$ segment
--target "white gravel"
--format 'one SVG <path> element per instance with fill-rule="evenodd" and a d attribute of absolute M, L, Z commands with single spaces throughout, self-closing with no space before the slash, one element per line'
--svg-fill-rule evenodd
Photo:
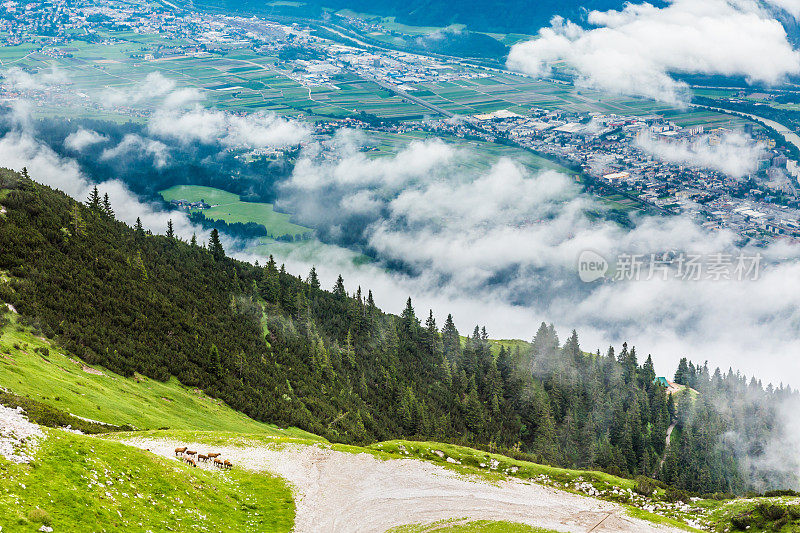
<path fill-rule="evenodd" d="M 250 447 L 211 447 L 201 444 L 149 439 L 129 439 L 126 443 L 168 457 L 174 457 L 174 448 L 185 445 L 202 453 L 214 451 L 223 453 L 220 458 L 229 460 L 238 468 L 269 472 L 283 477 L 294 487 L 296 504 L 295 533 L 371 532 L 382 533 L 393 527 L 418 523 L 425 524 L 447 519 L 504 520 L 568 532 L 585 533 L 630 532 L 645 533 L 682 531 L 668 526 L 659 526 L 629 517 L 621 506 L 609 502 L 581 496 L 513 478 L 495 484 L 458 474 L 437 465 L 414 459 L 381 460 L 367 453 L 355 454 L 333 451 L 322 445 L 261 445 Z M 200 467 L 214 469 L 209 465 L 199 463 Z"/>
<path fill-rule="evenodd" d="M 40 439 L 44 438 L 44 434 L 37 424 L 29 422 L 21 408 L 13 409 L 0 405 L 0 454 L 8 460 L 17 463 L 29 463 Z"/>

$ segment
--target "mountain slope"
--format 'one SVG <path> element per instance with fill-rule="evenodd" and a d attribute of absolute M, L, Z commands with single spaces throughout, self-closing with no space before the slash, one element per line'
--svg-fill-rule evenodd
<path fill-rule="evenodd" d="M 739 492 L 763 482 L 767 487 L 791 487 L 798 481 L 791 467 L 743 470 L 752 453 L 767 452 L 756 444 L 781 438 L 780 403 L 794 394 L 788 389 L 765 388 L 731 371 L 726 374 L 684 362 L 681 382 L 701 392 L 696 401 L 674 403 L 654 380 L 656 374 L 650 357 L 640 364 L 634 347 L 589 354 L 582 350 L 575 332 L 562 344 L 553 327 L 542 324 L 532 341 L 493 348 L 486 331 L 477 327 L 464 342 L 450 316 L 440 330 L 430 313 L 423 326 L 409 299 L 401 316 L 382 313 L 367 292 L 348 293 L 341 277 L 331 291 L 322 290 L 313 271 L 304 282 L 271 261 L 262 267 L 227 258 L 218 242 L 203 247 L 129 228 L 100 206 L 82 204 L 13 172 L 1 171 L 0 180 L 0 273 L 0 299 L 17 308 L 21 324 L 56 343 L 60 350 L 128 377 L 138 374 L 166 382 L 173 376 L 189 389 L 197 389 L 258 421 L 294 426 L 332 441 L 361 444 L 401 437 L 443 441 L 495 449 L 516 457 L 577 468 L 595 468 L 626 476 L 655 475 L 672 484 L 698 493 Z M 678 424 L 662 470 L 657 468 L 664 453 L 667 427 L 674 421 Z M 733 450 L 719 444 L 725 434 L 739 434 L 741 440 Z M 748 425 L 755 415 L 760 423 Z M 749 403 L 734 401 L 747 396 Z"/>

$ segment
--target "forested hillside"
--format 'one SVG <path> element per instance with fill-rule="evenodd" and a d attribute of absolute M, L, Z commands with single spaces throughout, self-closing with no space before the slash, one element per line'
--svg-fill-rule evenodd
<path fill-rule="evenodd" d="M 450 316 L 440 329 L 429 312 L 415 311 L 410 300 L 400 317 L 380 311 L 367 289 L 348 287 L 341 278 L 330 291 L 322 289 L 313 269 L 305 279 L 272 262 L 258 266 L 228 258 L 214 233 L 208 246 L 150 234 L 115 220 L 110 206 L 96 199 L 81 203 L 12 171 L 0 171 L 0 272 L 0 299 L 15 306 L 23 321 L 79 357 L 126 375 L 138 372 L 163 381 L 174 375 L 186 385 L 199 387 L 255 419 L 295 426 L 339 442 L 364 443 L 398 437 L 433 439 L 483 447 L 552 464 L 601 469 L 620 474 L 657 476 L 683 489 L 703 493 L 746 490 L 752 487 L 795 485 L 796 479 L 782 476 L 774 463 L 758 460 L 782 434 L 777 414 L 782 401 L 794 395 L 790 389 L 765 387 L 730 371 L 725 374 L 683 362 L 676 378 L 699 392 L 670 396 L 653 380 L 656 376 L 651 357 L 641 357 L 633 347 L 609 348 L 606 354 L 584 352 L 574 331 L 562 344 L 552 326 L 541 325 L 532 340 L 513 349 L 493 349 L 486 330 L 477 326 L 464 342 Z M 663 468 L 667 427 L 677 422 Z"/>

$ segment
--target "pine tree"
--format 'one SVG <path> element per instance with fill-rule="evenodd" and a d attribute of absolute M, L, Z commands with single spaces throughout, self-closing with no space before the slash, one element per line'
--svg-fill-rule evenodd
<path fill-rule="evenodd" d="M 309 273 L 308 279 L 308 283 L 311 288 L 316 290 L 320 289 L 320 281 L 317 274 L 316 270 L 313 265 Z"/>
<path fill-rule="evenodd" d="M 144 235 L 144 231 L 142 223 L 139 217 L 137 217 L 135 225 L 135 230 L 137 234 L 137 235 L 142 236 Z"/>
<path fill-rule="evenodd" d="M 451 314 L 448 314 L 442 332 L 443 351 L 448 360 L 452 362 L 460 358 L 461 352 L 461 342 L 460 337 L 455 325 Z"/>
<path fill-rule="evenodd" d="M 100 211 L 102 207 L 102 201 L 99 192 L 98 188 L 95 184 L 88 198 L 87 203 L 88 207 L 93 210 Z"/>
<path fill-rule="evenodd" d="M 210 360 L 212 364 L 212 372 L 220 379 L 223 375 L 224 370 L 223 367 L 220 352 L 215 344 L 212 344 L 210 352 Z"/>
<path fill-rule="evenodd" d="M 173 223 L 171 219 L 169 219 L 167 225 L 166 237 L 172 239 L 175 237 Z"/>
<path fill-rule="evenodd" d="M 218 261 L 222 260 L 225 256 L 224 250 L 220 241 L 218 229 L 214 228 L 211 232 L 209 244 L 209 250 L 214 258 L 214 259 Z"/>
<path fill-rule="evenodd" d="M 193 234 L 190 241 L 190 245 L 194 247 L 197 246 L 197 238 L 195 233 L 193 233 Z"/>
<path fill-rule="evenodd" d="M 689 372 L 688 362 L 686 356 L 680 359 L 678 367 L 674 376 L 674 382 L 683 385 L 687 385 L 690 379 Z"/>
<path fill-rule="evenodd" d="M 105 215 L 111 218 L 114 218 L 114 212 L 111 205 L 108 193 L 105 193 L 103 198 L 102 205 L 102 210 Z"/>
<path fill-rule="evenodd" d="M 346 298 L 346 292 L 343 280 L 343 276 L 339 275 L 333 290 L 334 295 L 340 298 Z"/>

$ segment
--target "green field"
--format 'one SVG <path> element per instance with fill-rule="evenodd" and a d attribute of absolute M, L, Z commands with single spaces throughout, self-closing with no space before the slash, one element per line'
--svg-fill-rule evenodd
<path fill-rule="evenodd" d="M 194 185 L 179 185 L 159 192 L 165 201 L 180 200 L 186 200 L 193 202 L 203 200 L 213 207 L 202 211 L 207 218 L 215 220 L 222 220 L 228 223 L 245 223 L 252 222 L 263 225 L 274 238 L 289 235 L 303 235 L 312 232 L 311 228 L 304 227 L 290 222 L 290 215 L 274 212 L 272 204 L 241 201 L 238 195 L 214 188 Z"/>

